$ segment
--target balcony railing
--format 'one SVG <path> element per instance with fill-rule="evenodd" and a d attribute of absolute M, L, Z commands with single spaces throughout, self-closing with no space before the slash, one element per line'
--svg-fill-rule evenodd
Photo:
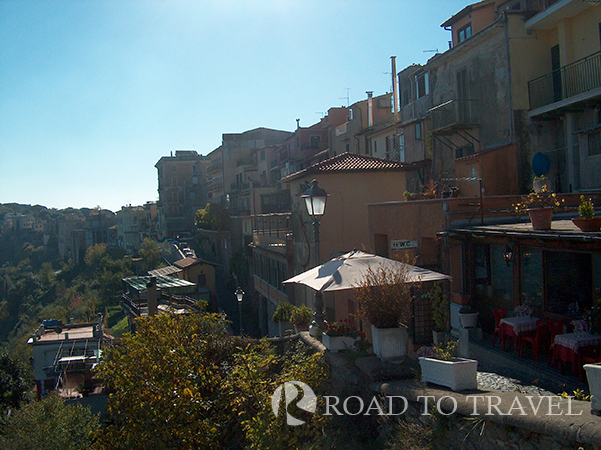
<path fill-rule="evenodd" d="M 533 80 L 528 83 L 530 109 L 532 110 L 582 94 L 601 87 L 601 51 L 547 74 Z"/>
<path fill-rule="evenodd" d="M 463 127 L 472 126 L 479 123 L 479 112 L 477 108 L 477 100 L 466 99 L 464 100 L 452 100 L 434 107 L 430 111 L 432 115 L 432 126 L 434 131 L 438 131 L 453 127 Z"/>

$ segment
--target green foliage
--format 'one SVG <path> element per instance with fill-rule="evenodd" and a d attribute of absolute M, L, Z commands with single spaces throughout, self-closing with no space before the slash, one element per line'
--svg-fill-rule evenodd
<path fill-rule="evenodd" d="M 97 417 L 92 415 L 89 410 L 80 406 L 67 406 L 55 393 L 42 401 L 30 403 L 11 413 L 0 437 L 0 448 L 7 450 L 40 449 L 87 450 L 92 446 L 94 434 L 99 430 L 99 421 Z"/>
<path fill-rule="evenodd" d="M 354 287 L 360 315 L 376 328 L 392 328 L 408 323 L 410 316 L 410 309 L 413 299 L 412 291 L 413 287 L 419 288 L 419 282 L 411 283 L 409 272 L 411 267 L 407 264 L 400 266 L 380 266 L 376 268 L 368 268 L 360 282 Z"/>
<path fill-rule="evenodd" d="M 429 293 L 431 299 L 432 309 L 432 316 L 434 324 L 434 331 L 445 332 L 449 330 L 449 312 L 450 314 L 448 297 L 443 291 L 441 283 L 436 283 Z"/>
<path fill-rule="evenodd" d="M 228 212 L 215 203 L 208 203 L 204 209 L 197 210 L 195 214 L 195 224 L 200 228 L 218 231 L 226 231 L 230 229 L 230 218 Z"/>
<path fill-rule="evenodd" d="M 152 270 L 159 268 L 163 266 L 161 253 L 164 246 L 158 243 L 153 239 L 145 238 L 142 246 L 139 252 L 142 259 L 142 269 L 145 273 Z"/>
<path fill-rule="evenodd" d="M 592 219 L 595 214 L 594 209 L 594 205 L 591 198 L 587 199 L 584 195 L 580 195 L 580 203 L 578 207 L 579 216 L 586 219 Z"/>
<path fill-rule="evenodd" d="M 125 335 L 120 346 L 109 349 L 104 360 L 99 366 L 97 375 L 106 381 L 112 391 L 108 406 L 113 422 L 98 435 L 97 449 L 132 449 L 261 448 L 299 448 L 302 442 L 312 442 L 320 436 L 324 417 L 309 414 L 308 424 L 302 427 L 289 427 L 285 425 L 285 415 L 275 418 L 271 409 L 271 395 L 283 381 L 300 380 L 318 390 L 328 375 L 322 354 L 312 354 L 301 347 L 295 347 L 282 354 L 266 341 L 254 341 L 230 335 L 228 323 L 217 315 L 166 315 L 137 319 L 137 332 L 133 335 Z"/>
<path fill-rule="evenodd" d="M 458 341 L 450 340 L 445 343 L 439 346 L 433 347 L 433 352 L 431 356 L 432 358 L 441 360 L 446 361 L 453 361 L 455 357 L 455 353 L 458 346 Z"/>
<path fill-rule="evenodd" d="M 565 391 L 559 394 L 560 396 L 561 397 L 566 399 L 571 397 L 577 400 L 582 401 L 591 401 L 591 397 L 585 392 L 580 389 L 577 389 L 573 391 L 572 395 L 571 395 L 566 392 Z"/>
<path fill-rule="evenodd" d="M 280 302 L 275 311 L 272 317 L 273 321 L 277 323 L 280 322 L 291 322 L 291 315 L 294 310 L 295 306 L 288 302 Z"/>
<path fill-rule="evenodd" d="M 30 384 L 26 377 L 26 373 L 19 361 L 15 360 L 6 354 L 0 354 L 0 414 L 6 409 L 20 407 L 21 403 L 24 399 Z"/>
<path fill-rule="evenodd" d="M 309 325 L 311 323 L 313 311 L 305 305 L 303 305 L 299 307 L 294 306 L 290 314 L 290 322 L 294 325 L 298 327 L 299 326 Z"/>

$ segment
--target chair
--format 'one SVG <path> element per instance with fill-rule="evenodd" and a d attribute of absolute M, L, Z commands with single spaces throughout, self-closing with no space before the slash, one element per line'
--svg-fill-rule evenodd
<path fill-rule="evenodd" d="M 532 345 L 533 351 L 533 357 L 534 361 L 538 361 L 538 354 L 539 348 L 542 343 L 548 343 L 550 333 L 549 328 L 549 323 L 548 319 L 539 319 L 536 324 L 536 330 L 531 332 L 521 333 L 520 336 L 520 357 L 522 357 L 523 347 L 524 349 L 524 343 L 528 342 Z"/>
<path fill-rule="evenodd" d="M 495 338 L 497 338 L 500 344 L 501 342 L 500 321 L 501 319 L 506 317 L 506 309 L 504 308 L 495 308 L 497 309 L 493 309 L 493 311 L 495 322 L 495 327 L 493 335 L 493 348 L 495 344 Z"/>
<path fill-rule="evenodd" d="M 554 345 L 555 336 L 564 333 L 564 322 L 559 320 L 549 322 L 550 340 L 549 354 L 550 358 L 550 364 L 554 366 L 555 362 Z"/>
<path fill-rule="evenodd" d="M 581 382 L 584 377 L 583 365 L 590 364 L 601 363 L 601 347 L 597 346 L 588 346 L 581 349 L 578 354 L 578 374 Z"/>
<path fill-rule="evenodd" d="M 508 323 L 504 323 L 499 326 L 500 330 L 501 342 L 502 350 L 505 351 L 505 342 L 507 338 L 513 339 L 514 343 L 514 350 L 517 355 L 519 348 L 519 336 L 515 333 L 514 328 L 507 324 Z"/>

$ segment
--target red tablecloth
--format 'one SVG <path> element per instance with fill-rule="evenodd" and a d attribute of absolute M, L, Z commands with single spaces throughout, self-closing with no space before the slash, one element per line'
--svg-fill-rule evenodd
<path fill-rule="evenodd" d="M 581 369 L 578 356 L 579 350 L 585 347 L 601 345 L 601 335 L 593 335 L 587 332 L 580 333 L 571 333 L 556 335 L 553 344 L 553 359 L 552 364 L 555 365 L 557 361 L 561 361 L 569 363 L 572 365 L 572 369 L 575 374 L 579 374 Z"/>

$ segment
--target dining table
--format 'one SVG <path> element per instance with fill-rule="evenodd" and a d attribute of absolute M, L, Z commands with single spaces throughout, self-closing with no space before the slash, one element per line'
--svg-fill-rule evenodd
<path fill-rule="evenodd" d="M 538 317 L 522 316 L 516 316 L 503 318 L 499 321 L 500 336 L 502 346 L 502 350 L 505 350 L 505 337 L 514 337 L 515 346 L 515 352 L 518 352 L 520 334 L 527 332 L 535 331 L 537 327 Z"/>
<path fill-rule="evenodd" d="M 583 330 L 582 332 L 576 332 L 556 335 L 553 344 L 553 348 L 552 365 L 554 366 L 560 361 L 570 363 L 574 374 L 580 374 L 581 368 L 580 366 L 579 351 L 585 347 L 601 346 L 601 334 L 592 334 Z"/>

